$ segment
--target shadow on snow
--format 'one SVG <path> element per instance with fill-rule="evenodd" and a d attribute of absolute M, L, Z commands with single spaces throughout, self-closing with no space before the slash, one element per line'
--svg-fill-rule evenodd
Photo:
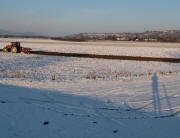
<path fill-rule="evenodd" d="M 166 133 L 160 133 L 160 131 L 155 131 L 164 124 L 167 124 L 161 128 L 161 131 L 169 130 L 169 134 L 173 137 L 178 135 L 178 132 L 173 128 L 175 124 L 179 125 L 179 119 L 175 117 L 171 118 L 162 119 L 145 118 L 137 119 L 139 114 L 142 112 L 135 111 L 137 112 L 133 118 L 125 118 L 132 113 L 136 113 L 133 111 L 128 111 L 122 108 L 115 107 L 111 104 L 96 99 L 90 98 L 83 96 L 78 96 L 70 94 L 64 94 L 60 92 L 47 90 L 38 89 L 21 87 L 5 85 L 0 84 L 0 116 L 1 122 L 0 126 L 2 129 L 0 130 L 1 136 L 6 137 L 14 136 L 23 137 L 31 136 L 52 137 L 52 134 L 55 134 L 60 137 L 73 137 L 71 136 L 77 137 L 81 134 L 82 137 L 87 136 L 87 131 L 89 136 L 107 137 L 139 137 L 139 136 L 148 138 L 156 136 L 157 134 L 162 137 L 167 137 Z M 161 105 L 158 92 L 158 79 L 156 75 L 152 79 L 154 98 L 155 102 L 154 106 L 155 112 L 162 112 Z M 171 109 L 171 104 L 170 100 L 167 95 L 167 91 L 164 85 L 164 90 L 169 107 Z M 49 122 L 51 127 L 47 127 L 47 129 L 43 127 L 43 122 Z M 7 129 L 11 132 L 6 133 Z M 113 133 L 118 133 L 114 136 Z M 88 129 L 88 131 L 84 130 Z"/>

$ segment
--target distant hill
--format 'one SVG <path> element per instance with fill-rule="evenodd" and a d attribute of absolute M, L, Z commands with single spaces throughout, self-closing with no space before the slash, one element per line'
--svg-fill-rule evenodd
<path fill-rule="evenodd" d="M 167 30 L 165 31 L 148 31 L 140 33 L 132 33 L 128 32 L 120 33 L 82 33 L 68 36 L 64 37 L 68 40 L 79 40 L 83 41 L 94 40 L 105 40 L 122 41 L 148 41 L 165 42 L 180 42 L 180 30 Z"/>
<path fill-rule="evenodd" d="M 0 30 L 0 35 L 3 36 L 7 35 L 12 36 L 41 36 L 39 34 L 32 32 L 17 32 L 9 31 L 1 29 Z"/>

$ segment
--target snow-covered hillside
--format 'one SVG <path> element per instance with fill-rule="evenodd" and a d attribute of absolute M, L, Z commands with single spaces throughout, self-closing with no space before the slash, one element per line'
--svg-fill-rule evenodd
<path fill-rule="evenodd" d="M 176 63 L 146 62 L 97 59 L 89 59 L 69 57 L 44 56 L 36 55 L 16 54 L 6 53 L 0 52 L 0 134 L 2 138 L 35 138 L 39 137 L 48 138 L 87 138 L 85 137 L 93 138 L 133 138 L 170 138 L 178 138 L 180 134 L 179 128 L 180 118 L 180 64 Z M 73 52 L 117 55 L 163 57 L 173 57 L 180 58 L 179 44 L 151 43 L 140 43 L 124 42 L 120 43 L 104 42 L 89 42 L 83 43 L 61 42 L 49 40 L 44 40 L 22 39 L 22 45 L 26 47 L 30 47 L 34 50 L 56 51 L 63 52 Z M 1 39 L 0 49 L 12 39 Z"/>

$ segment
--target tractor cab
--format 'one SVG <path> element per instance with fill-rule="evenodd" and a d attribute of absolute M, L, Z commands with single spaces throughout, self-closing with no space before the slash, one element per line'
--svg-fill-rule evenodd
<path fill-rule="evenodd" d="M 11 46 L 14 47 L 18 47 L 16 48 L 20 47 L 20 42 L 11 42 Z"/>

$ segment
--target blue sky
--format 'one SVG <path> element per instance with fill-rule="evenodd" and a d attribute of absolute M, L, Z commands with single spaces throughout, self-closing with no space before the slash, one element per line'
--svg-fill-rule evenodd
<path fill-rule="evenodd" d="M 180 15 L 179 17 L 180 9 L 180 0 L 0 0 L 0 29 L 15 31 L 20 32 L 34 32 L 45 35 L 64 35 L 77 33 L 84 32 L 140 32 L 148 30 L 159 30 L 176 29 L 180 29 Z"/>

